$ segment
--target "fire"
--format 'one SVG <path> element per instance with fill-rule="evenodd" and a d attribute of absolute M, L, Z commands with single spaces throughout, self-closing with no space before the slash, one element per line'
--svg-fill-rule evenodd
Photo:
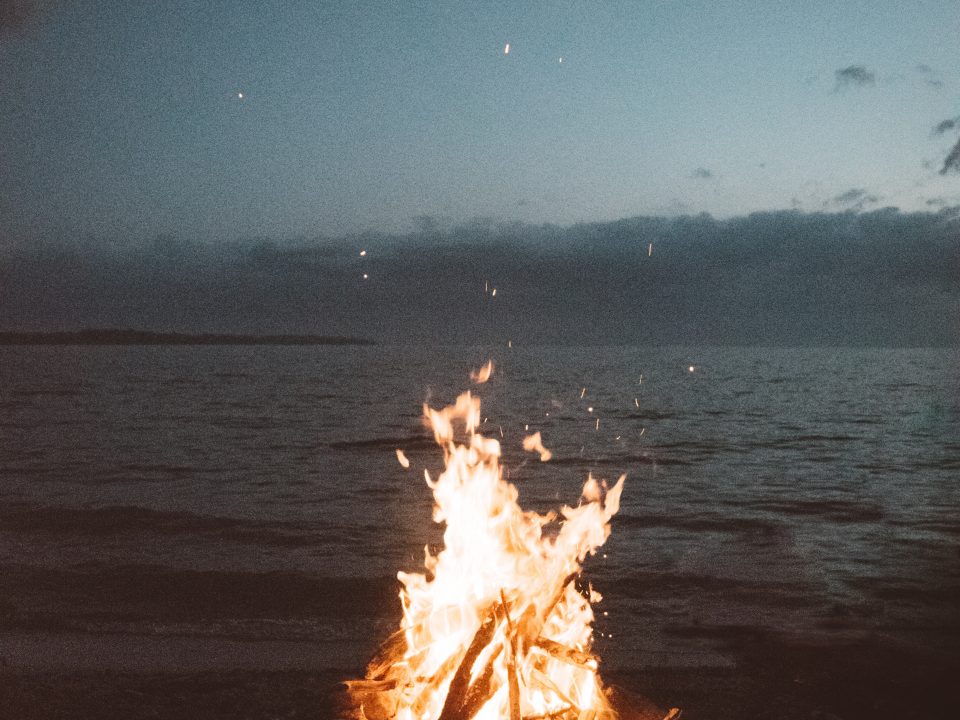
<path fill-rule="evenodd" d="M 544 515 L 520 509 L 517 488 L 503 479 L 500 441 L 480 434 L 480 400 L 467 391 L 452 406 L 437 410 L 424 406 L 425 418 L 444 454 L 445 468 L 436 480 L 424 473 L 435 500 L 433 521 L 446 524 L 443 549 L 435 556 L 425 547 L 425 573 L 400 572 L 402 617 L 399 631 L 388 639 L 368 665 L 365 679 L 346 683 L 355 718 L 413 720 L 570 718 L 600 720 L 617 718 L 598 675 L 598 658 L 591 652 L 593 611 L 590 604 L 600 598 L 592 589 L 584 597 L 575 585 L 584 558 L 604 543 L 610 533 L 609 520 L 617 512 L 625 475 L 612 488 L 588 476 L 579 505 Z M 537 436 L 524 445 L 548 455 Z"/>

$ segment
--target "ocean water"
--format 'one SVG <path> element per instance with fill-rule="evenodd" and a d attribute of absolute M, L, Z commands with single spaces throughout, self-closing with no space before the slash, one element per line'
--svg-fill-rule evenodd
<path fill-rule="evenodd" d="M 396 571 L 420 569 L 424 545 L 441 542 L 422 469 L 439 470 L 442 458 L 421 421 L 423 402 L 438 408 L 469 387 L 468 372 L 492 357 L 497 367 L 490 383 L 480 387 L 486 433 L 503 439 L 504 463 L 525 507 L 543 511 L 576 501 L 587 473 L 612 480 L 627 473 L 621 508 L 606 546 L 587 562 L 583 580 L 600 591 L 596 643 L 606 671 L 631 673 L 658 667 L 723 667 L 742 663 L 743 639 L 771 635 L 827 645 L 867 640 L 956 659 L 960 642 L 960 351 L 947 349 L 891 349 L 376 347 L 0 347 L 0 652 L 8 666 L 38 671 L 110 668 L 148 672 L 210 670 L 227 667 L 318 668 L 357 673 L 372 650 L 399 622 Z M 527 428 L 541 431 L 555 458 L 545 464 L 520 449 Z M 399 467 L 394 449 L 406 452 L 412 469 Z"/>

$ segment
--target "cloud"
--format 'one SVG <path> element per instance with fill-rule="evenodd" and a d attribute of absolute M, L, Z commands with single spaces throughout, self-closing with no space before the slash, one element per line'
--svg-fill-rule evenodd
<path fill-rule="evenodd" d="M 859 188 L 854 188 L 841 193 L 825 202 L 824 206 L 846 207 L 850 209 L 860 210 L 868 204 L 872 204 L 879 201 L 881 197 L 868 193 L 865 189 Z"/>
<path fill-rule="evenodd" d="M 960 173 L 960 140 L 958 140 L 946 158 L 940 171 L 940 175 L 946 175 L 951 172 L 955 172 Z"/>
<path fill-rule="evenodd" d="M 960 128 L 960 116 L 947 119 L 942 121 L 935 126 L 931 132 L 935 135 L 941 135 L 955 128 Z"/>
<path fill-rule="evenodd" d="M 692 174 L 692 177 L 698 179 L 712 179 L 714 176 L 712 172 L 708 169 L 702 167 L 698 167 Z"/>
<path fill-rule="evenodd" d="M 488 222 L 453 225 L 425 222 L 411 232 L 291 241 L 278 239 L 212 244 L 169 237 L 120 245 L 94 242 L 30 244 L 0 252 L 0 304 L 6 329 L 67 329 L 95 326 L 214 332 L 305 332 L 365 336 L 382 342 L 465 343 L 669 344 L 815 344 L 960 345 L 960 290 L 953 270 L 960 262 L 956 224 L 948 223 L 947 211 L 909 214 L 887 208 L 862 214 L 779 211 L 720 220 L 704 214 L 673 217 L 641 217 L 566 227 Z M 499 289 L 496 298 L 484 292 L 485 281 Z"/>
<path fill-rule="evenodd" d="M 852 87 L 861 87 L 875 84 L 876 78 L 874 73 L 867 70 L 865 66 L 861 65 L 852 65 L 835 71 L 836 89 L 844 89 Z"/>
<path fill-rule="evenodd" d="M 936 74 L 931 66 L 921 63 L 914 66 L 913 70 L 923 76 L 923 81 L 926 86 L 939 90 L 944 88 L 946 84 L 940 77 L 934 77 Z"/>

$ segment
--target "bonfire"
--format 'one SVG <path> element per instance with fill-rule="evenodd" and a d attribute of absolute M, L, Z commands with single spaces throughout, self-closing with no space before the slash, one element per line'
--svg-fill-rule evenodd
<path fill-rule="evenodd" d="M 425 418 L 444 454 L 445 468 L 436 480 L 424 473 L 435 500 L 433 521 L 445 524 L 443 549 L 435 555 L 425 548 L 425 573 L 399 572 L 402 619 L 399 630 L 386 640 L 368 665 L 365 679 L 346 682 L 352 712 L 357 719 L 436 720 L 561 718 L 565 720 L 608 720 L 618 717 L 598 676 L 598 658 L 592 651 L 592 606 L 601 595 L 578 581 L 583 560 L 604 543 L 610 532 L 609 520 L 618 510 L 624 475 L 612 486 L 588 476 L 577 506 L 563 506 L 558 513 L 540 514 L 520 509 L 516 487 L 503 479 L 500 441 L 480 434 L 480 399 L 466 391 L 452 406 L 437 410 L 424 406 Z M 525 439 L 524 448 L 550 459 L 538 433 Z"/>

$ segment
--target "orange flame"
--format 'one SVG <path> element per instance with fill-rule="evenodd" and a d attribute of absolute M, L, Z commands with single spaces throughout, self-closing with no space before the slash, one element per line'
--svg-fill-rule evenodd
<path fill-rule="evenodd" d="M 491 720 L 539 717 L 611 719 L 616 717 L 598 676 L 598 658 L 591 652 L 594 591 L 585 596 L 574 585 L 584 559 L 604 543 L 610 533 L 609 520 L 617 512 L 625 475 L 612 488 L 588 476 L 579 505 L 544 515 L 521 510 L 516 487 L 503 479 L 499 441 L 476 432 L 481 419 L 479 399 L 468 392 L 458 397 L 454 405 L 437 411 L 425 405 L 424 414 L 445 459 L 445 469 L 434 482 L 427 472 L 426 480 L 435 497 L 434 522 L 445 523 L 444 548 L 435 556 L 425 547 L 425 573 L 398 572 L 403 617 L 399 631 L 386 642 L 368 666 L 366 679 L 346 683 L 359 719 L 444 720 L 471 718 Z M 525 439 L 524 447 L 548 456 L 538 433 Z"/>
<path fill-rule="evenodd" d="M 491 376 L 494 369 L 493 361 L 489 360 L 479 371 L 471 371 L 470 375 L 470 379 L 477 384 L 482 384 L 487 382 Z"/>
<path fill-rule="evenodd" d="M 540 432 L 536 432 L 535 434 L 526 437 L 523 441 L 523 449 L 529 452 L 538 452 L 540 455 L 540 461 L 545 462 L 551 459 L 552 455 L 551 451 L 547 449 L 543 446 Z"/>

